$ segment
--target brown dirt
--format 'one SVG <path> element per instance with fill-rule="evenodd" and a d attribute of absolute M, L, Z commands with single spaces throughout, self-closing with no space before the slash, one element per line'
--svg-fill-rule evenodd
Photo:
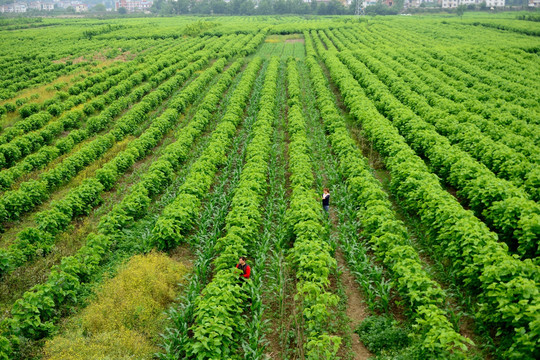
<path fill-rule="evenodd" d="M 353 275 L 348 269 L 342 252 L 338 249 L 336 252 L 336 258 L 339 266 L 342 270 L 341 280 L 348 299 L 346 314 L 350 320 L 351 338 L 352 351 L 354 352 L 354 360 L 360 360 L 367 359 L 373 355 L 368 351 L 360 340 L 358 334 L 354 333 L 354 329 L 369 315 L 369 311 L 361 295 Z"/>
<path fill-rule="evenodd" d="M 86 61 L 86 59 L 82 56 L 74 59 L 72 59 L 73 64 L 77 64 Z M 60 63 L 64 64 L 71 59 L 68 57 L 67 57 L 56 60 L 51 61 L 54 63 Z"/>
<path fill-rule="evenodd" d="M 295 39 L 287 39 L 283 42 L 288 43 L 305 43 L 305 40 L 302 38 L 297 38 Z"/>
<path fill-rule="evenodd" d="M 175 248 L 169 252 L 169 255 L 172 259 L 177 261 L 181 263 L 189 269 L 193 269 L 193 264 L 195 260 L 195 257 L 188 244 L 181 244 L 181 245 Z"/>

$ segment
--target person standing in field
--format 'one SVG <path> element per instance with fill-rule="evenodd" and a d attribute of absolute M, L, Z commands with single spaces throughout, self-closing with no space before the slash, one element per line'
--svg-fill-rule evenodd
<path fill-rule="evenodd" d="M 329 205 L 330 195 L 329 190 L 328 188 L 324 188 L 323 191 L 322 200 L 322 204 L 323 208 L 327 215 L 329 212 Z"/>
<path fill-rule="evenodd" d="M 249 279 L 251 270 L 250 266 L 246 263 L 247 258 L 243 256 L 239 258 L 239 261 L 237 265 L 236 264 L 236 268 L 241 269 L 243 273 L 239 276 L 240 279 L 245 281 Z"/>

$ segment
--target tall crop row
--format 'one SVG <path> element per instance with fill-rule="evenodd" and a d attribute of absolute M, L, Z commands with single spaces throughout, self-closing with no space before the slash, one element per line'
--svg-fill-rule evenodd
<path fill-rule="evenodd" d="M 428 168 L 407 144 L 390 121 L 381 115 L 348 70 L 332 52 L 325 52 L 324 47 L 318 41 L 317 48 L 333 79 L 339 88 L 350 111 L 359 122 L 377 150 L 385 157 L 385 163 L 392 176 L 392 187 L 402 200 L 406 209 L 417 214 L 432 236 L 435 247 L 443 258 L 449 259 L 457 276 L 471 292 L 478 296 L 479 304 L 478 317 L 497 330 L 498 334 L 505 334 L 508 341 L 504 343 L 505 354 L 510 358 L 532 358 L 540 335 L 540 325 L 537 320 L 538 303 L 540 292 L 537 285 L 540 279 L 536 266 L 529 260 L 521 261 L 509 255 L 506 246 L 498 242 L 495 234 L 489 232 L 487 227 L 459 204 L 456 199 L 442 188 L 437 178 L 429 172 Z"/>
<path fill-rule="evenodd" d="M 153 87 L 166 79 L 170 78 L 151 93 L 142 98 L 141 102 L 135 105 L 118 120 L 114 124 L 110 132 L 98 138 L 77 153 L 66 159 L 56 167 L 42 174 L 37 181 L 32 180 L 22 184 L 20 189 L 6 192 L 0 199 L 0 218 L 5 221 L 16 219 L 26 212 L 30 211 L 34 207 L 44 201 L 55 188 L 69 181 L 82 168 L 102 154 L 103 152 L 94 153 L 92 157 L 82 155 L 88 146 L 92 149 L 99 147 L 98 143 L 108 142 L 110 147 L 114 142 L 119 141 L 136 129 L 138 125 L 148 119 L 150 111 L 156 108 L 166 97 L 171 95 L 176 86 L 188 79 L 191 74 L 205 65 L 214 54 L 210 47 L 201 54 L 196 54 L 197 58 L 204 53 L 204 57 L 188 65 L 184 62 L 168 68 L 154 76 L 146 87 L 145 92 L 149 92 Z M 131 104 L 132 99 L 128 98 L 123 101 L 116 101 L 113 108 L 114 113 L 105 111 L 97 117 L 89 119 L 87 128 L 79 132 L 75 135 L 79 141 L 102 129 L 113 120 L 113 116 Z M 136 98 L 142 96 L 144 92 L 139 91 L 134 94 Z M 29 191 L 33 196 L 26 195 Z M 153 70 L 159 70 L 159 66 Z M 221 45 L 225 45 L 222 40 Z"/>
<path fill-rule="evenodd" d="M 516 97 L 505 100 L 491 100 L 490 97 L 493 93 L 497 93 L 497 89 L 488 87 L 475 90 L 476 86 L 487 86 L 473 79 L 456 80 L 445 71 L 451 65 L 424 55 L 420 52 L 399 52 L 386 46 L 383 52 L 380 46 L 372 53 L 377 57 L 386 54 L 394 59 L 400 59 L 397 68 L 404 67 L 411 71 L 415 78 L 421 79 L 425 86 L 415 86 L 415 91 L 420 91 L 427 87 L 431 103 L 448 110 L 460 121 L 473 123 L 495 140 L 502 143 L 526 156 L 531 162 L 540 163 L 540 148 L 534 144 L 539 135 L 538 126 L 534 124 L 535 115 L 527 105 L 520 106 L 516 105 L 521 99 Z M 357 38 L 355 33 L 345 32 L 350 37 L 354 37 L 368 48 L 375 39 Z"/>
<path fill-rule="evenodd" d="M 78 128 L 86 122 L 86 128 L 70 131 L 68 135 L 57 140 L 53 146 L 45 146 L 35 153 L 27 156 L 24 160 L 20 161 L 13 166 L 0 172 L 0 187 L 7 190 L 18 178 L 36 169 L 44 167 L 59 156 L 68 152 L 81 142 L 102 130 L 127 108 L 135 103 L 178 70 L 189 64 L 184 61 L 177 63 L 185 56 L 168 54 L 167 58 L 157 62 L 151 66 L 147 66 L 143 71 L 134 74 L 127 79 L 121 82 L 102 97 L 98 107 L 96 102 L 96 108 L 102 110 L 100 114 L 85 121 L 85 115 L 79 110 L 71 111 L 56 121 L 50 123 L 47 127 L 55 131 L 44 129 L 44 133 L 38 134 L 38 138 L 46 134 L 47 143 L 58 137 L 60 132 Z M 8 148 L 17 145 L 12 143 L 4 145 Z M 145 81 L 147 83 L 137 87 L 135 87 Z M 190 54 L 190 50 L 183 53 Z M 104 108 L 108 103 L 108 107 Z"/>
<path fill-rule="evenodd" d="M 498 141 L 501 133 L 509 131 L 477 115 L 464 110 L 454 115 L 459 109 L 453 110 L 449 100 L 433 98 L 432 93 L 420 80 L 414 72 L 406 70 L 396 64 L 394 70 L 389 72 L 386 65 L 364 52 L 355 51 L 354 56 L 360 60 L 383 81 L 397 98 L 412 109 L 418 115 L 435 126 L 436 130 L 450 140 L 452 144 L 456 144 L 486 166 L 499 177 L 510 181 L 517 186 L 522 186 L 531 196 L 535 200 L 540 199 L 536 185 L 540 180 L 536 165 L 523 154 L 503 143 Z M 415 89 L 418 94 L 413 93 L 410 89 Z M 430 103 L 437 103 L 437 106 L 431 106 Z M 495 132 L 500 134 L 492 136 Z"/>
<path fill-rule="evenodd" d="M 496 123 L 506 126 L 513 123 L 512 130 L 518 133 L 532 135 L 527 129 L 530 124 L 540 125 L 540 115 L 534 109 L 539 105 L 536 99 L 527 98 L 532 92 L 532 87 L 520 92 L 516 89 L 509 91 L 502 89 L 497 81 L 482 82 L 474 72 L 480 71 L 487 75 L 487 70 L 473 64 L 473 59 L 469 59 L 468 72 L 456 66 L 455 57 L 459 54 L 451 54 L 447 51 L 439 49 L 435 53 L 424 46 L 425 42 L 430 42 L 434 40 L 424 37 L 418 40 L 418 33 L 405 38 L 389 28 L 368 36 L 367 43 L 394 43 L 399 36 L 399 42 L 406 42 L 412 51 L 399 52 L 399 57 L 412 62 L 405 65 L 409 65 L 416 64 L 417 74 L 422 77 L 426 74 L 435 76 L 438 82 L 442 80 L 450 86 L 434 87 L 437 92 L 441 91 L 452 99 L 461 103 L 468 109 Z M 512 69 L 516 68 L 505 60 L 506 67 Z M 510 54 L 506 48 L 503 52 L 505 59 Z M 489 54 L 502 50 L 490 48 Z M 531 71 L 525 71 L 528 75 Z M 396 49 L 391 50 L 394 54 Z M 362 41 L 366 37 L 362 36 Z"/>
<path fill-rule="evenodd" d="M 317 195 L 312 188 L 314 184 L 313 168 L 309 154 L 309 146 L 306 133 L 306 125 L 300 97 L 300 87 L 296 61 L 291 58 L 288 62 L 288 84 L 289 100 L 288 123 L 287 127 L 290 141 L 288 150 L 291 193 L 290 198 L 290 205 L 286 215 L 286 220 L 295 242 L 288 256 L 296 271 L 297 285 L 297 292 L 295 296 L 300 302 L 301 326 L 306 336 L 306 339 L 298 339 L 299 343 L 303 343 L 306 359 L 331 359 L 335 357 L 342 340 L 339 336 L 332 335 L 329 328 L 330 308 L 338 304 L 338 297 L 329 290 L 330 281 L 329 276 L 332 270 L 336 269 L 337 264 L 331 253 L 331 247 L 324 237 L 325 230 L 323 225 L 320 205 L 317 199 Z"/>
<path fill-rule="evenodd" d="M 364 64 L 357 60 L 350 53 L 338 53 L 340 60 L 348 66 L 351 72 L 364 88 L 366 92 L 374 102 L 380 112 L 391 120 L 418 154 L 426 156 L 437 174 L 459 190 L 459 194 L 469 200 L 469 205 L 476 213 L 485 218 L 489 225 L 523 255 L 527 257 L 534 257 L 538 255 L 538 244 L 537 240 L 540 236 L 540 228 L 534 225 L 540 223 L 540 206 L 528 198 L 526 193 L 507 181 L 497 178 L 493 173 L 462 150 L 454 148 L 445 137 L 437 133 L 434 127 L 415 115 L 411 109 L 399 102 L 381 82 L 367 68 Z M 399 83 L 394 80 L 392 87 Z"/>
<path fill-rule="evenodd" d="M 156 126 L 163 126 L 158 122 L 154 121 L 151 127 L 136 141 L 130 144 L 127 150 L 119 154 L 96 173 L 96 177 L 85 180 L 82 185 L 70 191 L 66 198 L 52 204 L 52 209 L 36 215 L 38 228 L 28 228 L 22 231 L 8 251 L 2 251 L 1 261 L 3 272 L 23 263 L 34 256 L 37 250 L 41 249 L 46 250 L 53 244 L 55 235 L 64 230 L 74 216 L 83 214 L 90 210 L 99 200 L 99 194 L 104 190 L 110 189 L 118 177 L 126 171 L 134 162 L 143 157 L 157 142 L 164 134 L 159 135 L 155 132 Z M 97 139 L 88 146 L 99 147 L 99 141 L 105 140 L 106 145 L 125 136 L 124 131 L 133 131 L 138 123 L 145 117 L 144 110 L 148 111 L 159 104 L 158 94 L 162 99 L 173 91 L 183 81 L 196 70 L 202 67 L 213 53 L 206 51 L 206 57 L 196 62 L 191 64 L 162 86 L 157 92 L 152 92 L 154 96 L 130 110 L 120 121 L 116 122 L 111 133 Z M 172 99 L 170 106 L 180 112 L 200 93 L 200 89 L 212 79 L 213 70 L 207 74 L 200 77 Z M 169 112 L 164 115 L 168 115 L 169 121 L 176 121 L 177 116 Z M 35 191 L 24 194 L 32 199 L 37 198 Z M 216 68 L 223 67 L 225 63 L 221 61 L 216 64 Z M 72 164 L 64 165 L 65 171 L 70 171 Z M 85 161 L 85 157 L 80 157 L 80 161 Z"/>
<path fill-rule="evenodd" d="M 540 180 L 536 178 L 534 171 L 536 167 L 525 156 L 485 134 L 487 123 L 494 124 L 480 116 L 466 111 L 463 106 L 459 106 L 451 101 L 440 97 L 424 84 L 414 72 L 406 69 L 399 63 L 394 62 L 393 69 L 388 69 L 388 62 L 393 60 L 379 51 L 367 51 L 364 46 L 360 48 L 354 43 L 344 36 L 340 36 L 338 31 L 334 33 L 345 45 L 341 50 L 356 49 L 352 54 L 358 61 L 363 62 L 381 81 L 385 83 L 396 97 L 422 118 L 434 125 L 437 131 L 449 139 L 453 144 L 457 144 L 503 179 L 510 180 L 518 186 L 525 183 L 525 189 L 534 195 L 534 184 Z M 503 132 L 508 131 L 501 127 L 495 127 L 492 131 Z M 444 85 L 441 80 L 436 84 L 437 88 Z M 382 61 L 377 61 L 377 57 L 382 58 Z M 349 58 L 349 54 L 341 54 Z M 329 33 L 330 37 L 336 39 Z"/>
<path fill-rule="evenodd" d="M 211 136 L 208 146 L 196 162 L 192 165 L 183 185 L 178 190 L 175 200 L 166 207 L 157 222 L 153 232 L 153 243 L 159 248 L 170 248 L 182 242 L 187 232 L 191 230 L 200 211 L 201 204 L 209 190 L 217 171 L 217 167 L 226 160 L 226 152 L 238 125 L 243 116 L 245 106 L 248 100 L 256 78 L 262 63 L 261 58 L 254 58 L 243 72 L 242 79 L 234 91 L 228 105 L 227 110 L 218 126 Z M 176 331 L 168 333 L 165 339 L 167 353 L 161 358 L 174 359 L 188 356 L 192 353 L 188 347 L 190 342 L 188 334 L 187 323 L 181 328 L 175 329 Z M 190 309 L 188 314 L 176 313 L 177 317 L 187 315 L 187 321 L 193 316 L 194 309 Z M 207 344 L 207 348 L 213 345 Z"/>
<path fill-rule="evenodd" d="M 134 73 L 142 70 L 142 65 L 134 66 L 130 63 L 125 63 L 120 66 L 116 66 L 92 76 L 86 78 L 72 85 L 67 92 L 61 91 L 57 93 L 53 98 L 47 100 L 40 104 L 36 103 L 27 104 L 20 108 L 19 112 L 22 119 L 18 120 L 14 125 L 3 130 L 0 134 L 0 144 L 4 144 L 19 136 L 31 131 L 39 129 L 49 121 L 51 117 L 36 117 L 38 111 L 44 110 L 38 114 L 48 114 L 52 116 L 59 116 L 64 112 L 78 105 L 86 103 L 91 99 L 105 93 L 120 82 L 126 79 Z M 138 62 L 145 62 L 142 58 Z"/>
<path fill-rule="evenodd" d="M 129 215 L 133 221 L 144 214 L 144 207 L 149 205 L 150 200 L 149 196 L 155 196 L 161 192 L 170 179 L 172 173 L 189 154 L 190 142 L 181 141 L 173 143 L 166 148 L 161 156 L 151 167 L 148 172 L 124 199 L 110 214 L 102 219 L 98 227 L 100 233 L 89 235 L 86 245 L 77 252 L 74 256 L 63 259 L 62 263 L 58 268 L 53 270 L 48 280 L 45 284 L 37 286 L 25 294 L 23 298 L 17 302 L 12 311 L 13 317 L 4 325 L 9 327 L 8 332 L 18 336 L 26 336 L 34 338 L 39 338 L 48 334 L 54 329 L 54 321 L 58 318 L 58 308 L 66 303 L 74 301 L 83 284 L 89 280 L 113 245 L 116 237 L 122 235 L 122 227 L 113 221 Z M 201 113 L 210 116 L 209 112 L 221 98 L 221 94 L 226 88 L 242 65 L 242 61 L 238 61 L 229 68 L 215 90 L 211 91 L 201 107 Z M 154 121 L 158 125 L 179 117 L 179 110 L 172 108 L 165 112 L 162 116 Z M 204 73 L 200 77 L 213 78 L 220 69 L 226 64 L 226 59 L 217 61 L 213 68 Z M 201 115 L 191 128 L 194 135 L 202 130 L 206 121 Z M 190 85 L 191 92 L 194 96 L 200 93 L 203 83 L 195 81 Z M 189 97 L 183 100 L 189 101 Z M 128 225 L 126 220 L 123 224 Z M 36 311 L 31 309 L 41 309 Z"/>
<path fill-rule="evenodd" d="M 142 72 L 134 74 L 103 95 L 86 104 L 83 110 L 72 110 L 58 119 L 50 122 L 43 128 L 26 134 L 0 146 L 0 160 L 5 159 L 3 166 L 10 167 L 17 161 L 48 144 L 56 138 L 64 131 L 78 129 L 81 125 L 86 124 L 86 128 L 72 132 L 65 138 L 58 141 L 55 145 L 61 153 L 64 153 L 74 145 L 103 129 L 118 115 L 129 106 L 143 97 L 164 81 L 175 75 L 177 70 L 185 68 L 190 62 L 200 58 L 200 52 L 195 54 L 197 47 L 187 47 L 176 50 L 185 50 L 179 53 L 173 51 L 162 55 L 161 59 L 154 64 L 145 68 Z M 106 105 L 110 106 L 96 116 L 86 119 L 86 115 L 92 113 L 95 109 L 102 110 Z M 125 97 L 135 86 L 143 82 L 147 83 L 132 92 L 129 97 Z M 1 182 L 3 186 L 11 185 L 13 176 Z M 212 45 L 216 46 L 223 45 L 223 40 L 207 47 L 206 51 L 212 49 Z M 30 163 L 32 169 L 45 164 L 34 162 Z M 24 168 L 28 172 L 28 162 Z M 14 173 L 18 175 L 22 170 Z M 21 167 L 19 162 L 16 167 Z M 184 61 L 186 55 L 188 61 Z"/>
<path fill-rule="evenodd" d="M 99 229 L 106 234 L 116 234 L 120 235 L 120 231 L 125 228 L 145 214 L 153 196 L 161 193 L 169 182 L 171 171 L 176 169 L 189 157 L 191 147 L 196 140 L 208 125 L 213 113 L 223 94 L 231 83 L 243 64 L 243 60 L 237 60 L 223 74 L 218 82 L 207 93 L 203 102 L 198 106 L 197 111 L 190 122 L 178 134 L 176 141 L 167 147 L 159 160 L 153 163 L 147 173 L 143 175 L 141 181 L 132 187 L 126 197 L 101 219 Z M 208 76 L 215 76 L 215 72 L 209 72 Z M 194 92 L 202 90 L 194 88 Z"/>
<path fill-rule="evenodd" d="M 205 288 L 196 302 L 194 314 L 195 321 L 192 327 L 193 339 L 187 351 L 188 356 L 198 359 L 227 359 L 236 358 L 241 333 L 246 323 L 242 313 L 247 304 L 249 282 L 241 283 L 238 277 L 240 272 L 234 268 L 239 256 L 246 255 L 246 245 L 260 235 L 260 226 L 262 221 L 263 203 L 267 189 L 268 166 L 276 94 L 276 87 L 279 62 L 278 58 L 273 58 L 267 68 L 260 100 L 260 107 L 252 130 L 253 136 L 246 150 L 246 158 L 226 221 L 226 235 L 219 239 L 215 246 L 215 252 L 219 254 L 213 262 L 215 274 L 212 280 Z"/>
<path fill-rule="evenodd" d="M 449 352 L 465 357 L 466 344 L 470 342 L 454 330 L 444 311 L 439 308 L 445 302 L 445 293 L 423 268 L 417 252 L 408 244 L 407 233 L 403 223 L 397 219 L 387 195 L 382 189 L 380 183 L 372 174 L 365 160 L 348 131 L 336 105 L 321 68 L 314 58 L 314 51 L 309 34 L 305 33 L 307 57 L 307 63 L 317 97 L 317 106 L 321 113 L 334 152 L 339 160 L 339 171 L 345 180 L 347 190 L 355 201 L 354 206 L 362 227 L 362 236 L 367 239 L 376 255 L 391 272 L 395 286 L 413 314 L 415 334 L 422 344 L 426 356 L 437 357 Z"/>

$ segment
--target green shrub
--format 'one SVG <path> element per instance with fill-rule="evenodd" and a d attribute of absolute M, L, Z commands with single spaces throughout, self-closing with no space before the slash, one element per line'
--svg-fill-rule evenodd
<path fill-rule="evenodd" d="M 409 339 L 406 330 L 395 325 L 394 321 L 390 318 L 382 316 L 370 316 L 363 321 L 357 328 L 355 331 L 368 350 L 375 354 L 379 354 L 384 351 L 398 350 L 407 347 L 409 344 Z"/>
<path fill-rule="evenodd" d="M 36 104 L 28 104 L 23 106 L 22 106 L 19 111 L 20 114 L 22 118 L 26 118 L 33 114 L 38 112 L 39 110 L 39 106 Z"/>

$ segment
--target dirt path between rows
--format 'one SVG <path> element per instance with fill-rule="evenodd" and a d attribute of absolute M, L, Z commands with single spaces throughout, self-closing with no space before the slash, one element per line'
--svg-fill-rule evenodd
<path fill-rule="evenodd" d="M 347 316 L 351 321 L 349 324 L 351 331 L 351 340 L 352 350 L 354 353 L 354 360 L 362 360 L 367 359 L 372 356 L 360 340 L 358 335 L 353 330 L 370 314 L 359 290 L 353 274 L 349 271 L 343 254 L 339 248 L 336 252 L 336 259 L 339 267 L 342 271 L 341 278 L 342 284 L 348 299 L 346 312 Z"/>

